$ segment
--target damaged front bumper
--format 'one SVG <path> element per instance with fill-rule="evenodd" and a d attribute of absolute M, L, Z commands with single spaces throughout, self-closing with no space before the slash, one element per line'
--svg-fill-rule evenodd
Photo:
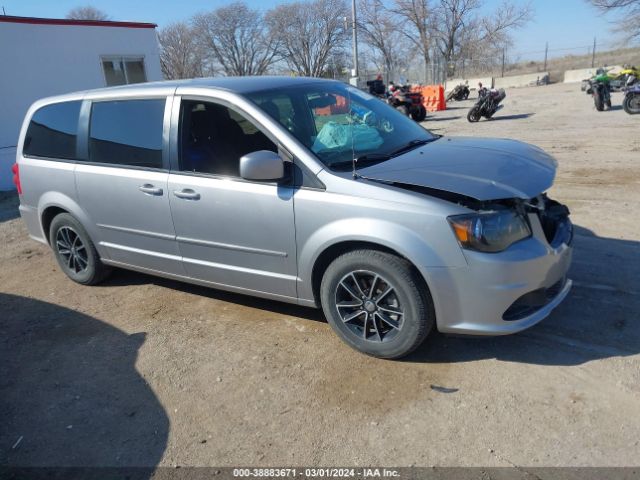
<path fill-rule="evenodd" d="M 549 315 L 554 308 L 558 306 L 571 290 L 572 282 L 566 276 L 571 264 L 573 228 L 567 215 L 561 215 L 552 222 L 543 212 L 530 211 L 528 215 L 532 231 L 531 237 L 516 243 L 503 252 L 489 254 L 470 250 L 463 250 L 468 264 L 464 267 L 427 269 L 424 273 L 429 284 L 434 302 L 438 330 L 445 333 L 484 335 L 500 335 L 518 332 L 537 323 Z"/>

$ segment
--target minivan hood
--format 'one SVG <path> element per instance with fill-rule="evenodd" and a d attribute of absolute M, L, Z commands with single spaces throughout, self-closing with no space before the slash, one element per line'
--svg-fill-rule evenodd
<path fill-rule="evenodd" d="M 553 183 L 557 166 L 557 161 L 538 147 L 514 140 L 487 138 L 459 137 L 444 137 L 400 156 L 372 166 L 358 169 L 358 173 L 367 178 L 389 182 L 400 183 L 431 188 L 450 192 L 474 198 L 481 201 L 509 198 L 529 199 L 547 190 Z"/>

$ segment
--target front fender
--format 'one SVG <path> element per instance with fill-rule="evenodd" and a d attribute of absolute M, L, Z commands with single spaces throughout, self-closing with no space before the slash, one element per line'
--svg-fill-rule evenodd
<path fill-rule="evenodd" d="M 409 260 L 425 275 L 425 268 L 432 267 L 453 267 L 466 265 L 466 261 L 459 247 L 450 232 L 445 233 L 433 231 L 433 235 L 423 236 L 416 231 L 394 222 L 386 220 L 367 218 L 346 218 L 329 223 L 323 226 L 306 239 L 302 245 L 298 245 L 298 269 L 300 281 L 298 288 L 298 296 L 302 299 L 313 300 L 312 275 L 314 266 L 321 254 L 329 248 L 340 243 L 357 241 L 372 243 L 391 249 Z"/>

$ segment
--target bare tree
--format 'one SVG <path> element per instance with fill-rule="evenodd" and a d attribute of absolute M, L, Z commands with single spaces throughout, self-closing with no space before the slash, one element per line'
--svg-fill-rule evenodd
<path fill-rule="evenodd" d="M 429 0 L 395 0 L 393 10 L 394 13 L 407 22 L 407 28 L 401 28 L 400 30 L 406 37 L 417 49 L 421 55 L 424 63 L 425 71 L 425 81 L 428 76 L 429 65 L 430 61 L 430 53 L 432 46 L 432 33 L 431 24 L 432 8 Z"/>
<path fill-rule="evenodd" d="M 99 21 L 110 20 L 110 17 L 104 12 L 92 6 L 80 6 L 72 9 L 67 13 L 66 18 L 76 20 L 90 20 Z"/>
<path fill-rule="evenodd" d="M 485 48 L 489 45 L 506 45 L 509 41 L 511 31 L 524 25 L 532 18 L 532 7 L 528 4 L 518 7 L 506 0 L 500 5 L 496 11 L 486 16 L 479 16 L 478 12 L 484 4 L 481 0 L 440 0 L 435 10 L 433 26 L 438 47 L 449 67 L 449 75 L 454 75 L 457 60 L 473 52 L 477 53 L 479 48 Z"/>
<path fill-rule="evenodd" d="M 258 10 L 251 10 L 244 2 L 237 2 L 208 13 L 196 15 L 192 21 L 201 47 L 210 55 L 212 61 L 219 65 L 225 74 L 241 76 L 265 74 L 270 66 L 276 59 L 276 41 L 265 26 L 263 15 Z"/>
<path fill-rule="evenodd" d="M 307 2 L 300 1 L 278 5 L 266 15 L 272 34 L 279 42 L 279 50 L 283 59 L 291 70 L 301 76 L 319 77 L 328 74 L 330 61 L 338 56 L 344 47 L 345 33 L 343 20 L 346 14 L 346 6 L 344 0 L 314 0 Z"/>
<path fill-rule="evenodd" d="M 201 45 L 198 43 L 194 29 L 185 22 L 177 22 L 167 26 L 160 31 L 158 36 L 160 45 L 160 58 L 163 74 L 166 79 L 174 79 L 191 78 L 203 76 L 205 71 L 205 56 Z"/>
<path fill-rule="evenodd" d="M 589 0 L 591 4 L 606 13 L 616 11 L 622 14 L 621 25 L 621 29 L 627 34 L 625 39 L 628 41 L 640 38 L 640 0 Z"/>
<path fill-rule="evenodd" d="M 387 77 L 387 81 L 391 80 L 395 70 L 408 55 L 409 49 L 404 50 L 406 55 L 401 54 L 403 39 L 402 29 L 397 20 L 396 16 L 384 6 L 382 0 L 360 0 L 359 5 L 360 18 L 358 26 L 365 41 L 374 53 L 374 60 L 382 69 Z"/>

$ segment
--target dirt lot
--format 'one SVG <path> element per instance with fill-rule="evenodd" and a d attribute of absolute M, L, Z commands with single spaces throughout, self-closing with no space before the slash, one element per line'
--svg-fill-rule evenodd
<path fill-rule="evenodd" d="M 371 465 L 594 466 L 637 465 L 640 454 L 640 167 L 640 118 L 629 116 L 619 107 L 600 114 L 577 85 L 557 85 L 508 91 L 505 107 L 494 120 L 469 125 L 465 117 L 471 101 L 450 104 L 450 109 L 430 116 L 425 125 L 440 134 L 513 137 L 539 145 L 557 157 L 560 171 L 550 195 L 569 205 L 576 225 L 575 260 L 571 273 L 576 285 L 569 298 L 545 321 L 520 335 L 490 339 L 431 336 L 422 348 L 404 361 L 383 361 L 360 355 L 340 342 L 318 311 L 191 286 L 121 271 L 100 287 L 80 287 L 62 275 L 46 247 L 29 240 L 17 214 L 17 199 L 9 194 L 0 205 L 0 465 Z M 621 104 L 621 94 L 616 93 L 613 104 Z"/>

